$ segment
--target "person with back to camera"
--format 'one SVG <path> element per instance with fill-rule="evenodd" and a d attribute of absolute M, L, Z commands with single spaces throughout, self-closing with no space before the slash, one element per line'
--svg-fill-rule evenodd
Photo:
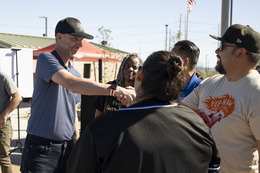
<path fill-rule="evenodd" d="M 13 130 L 10 116 L 9 115 L 20 103 L 22 100 L 22 98 L 19 91 L 11 77 L 9 76 L 5 73 L 0 71 L 0 160 L 1 172 L 4 173 L 12 173 L 12 167 L 10 157 L 8 153 L 10 149 L 11 139 L 13 134 Z"/>
<path fill-rule="evenodd" d="M 184 106 L 175 104 L 171 104 L 171 100 L 177 99 L 184 85 L 184 75 L 181 58 L 169 52 L 163 51 L 159 51 L 153 53 L 147 58 L 142 67 L 138 72 L 135 79 L 136 103 L 130 107 L 108 112 L 98 117 L 86 127 L 71 154 L 67 166 L 68 173 L 137 173 L 195 173 L 218 172 L 220 161 L 214 141 L 211 136 L 210 130 L 196 113 Z"/>
<path fill-rule="evenodd" d="M 197 112 L 211 129 L 215 141 L 221 158 L 221 173 L 255 173 L 259 171 L 260 129 L 260 75 L 255 69 L 260 59 L 260 34 L 247 25 L 234 24 L 228 28 L 222 37 L 210 36 L 220 41 L 220 47 L 215 51 L 218 59 L 216 69 L 220 73 L 204 80 L 191 94 L 184 99 L 181 103 L 187 106 Z"/>
<path fill-rule="evenodd" d="M 128 54 L 123 60 L 120 66 L 116 80 L 108 82 L 116 87 L 116 86 L 127 87 L 129 86 L 134 87 L 134 82 L 136 74 L 138 70 L 139 65 L 143 62 L 142 61 L 138 56 L 137 54 Z M 95 99 L 94 106 L 96 109 L 95 117 L 99 116 L 99 115 L 108 111 L 113 111 L 122 108 L 127 107 L 124 105 L 118 100 L 114 97 L 110 96 L 99 96 Z"/>
<path fill-rule="evenodd" d="M 79 20 L 71 17 L 68 17 L 59 21 L 56 26 L 55 31 L 56 46 L 54 51 L 40 54 L 37 61 L 36 72 L 36 81 L 32 98 L 31 115 L 28 122 L 27 133 L 24 150 L 22 157 L 21 168 L 21 173 L 35 172 L 62 173 L 66 173 L 66 165 L 68 157 L 73 147 L 79 136 L 79 131 L 76 113 L 76 103 L 81 102 L 79 94 L 90 95 L 109 95 L 114 96 L 122 100 L 126 104 L 131 104 L 135 95 L 134 89 L 126 89 L 122 87 L 111 88 L 110 84 L 102 84 L 89 79 L 81 78 L 79 73 L 72 65 L 71 61 L 78 50 L 82 45 L 83 38 L 90 39 L 94 37 L 85 33 Z"/>
<path fill-rule="evenodd" d="M 198 46 L 194 43 L 188 40 L 182 40 L 178 42 L 177 42 L 172 49 L 171 52 L 181 57 L 184 63 L 185 72 L 186 76 L 186 84 L 182 91 L 180 95 L 180 98 L 176 101 L 179 102 L 193 91 L 193 89 L 197 87 L 200 83 L 202 80 L 197 77 L 195 69 L 196 66 L 199 58 L 200 52 L 200 50 Z"/>

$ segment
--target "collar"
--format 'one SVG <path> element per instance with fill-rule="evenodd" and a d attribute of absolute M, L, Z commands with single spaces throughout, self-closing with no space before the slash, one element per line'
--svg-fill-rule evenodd
<path fill-rule="evenodd" d="M 68 69 L 69 66 L 70 68 L 71 65 L 69 61 L 68 66 L 68 67 L 64 64 L 63 60 L 61 58 L 58 54 L 56 50 L 53 50 L 51 53 L 52 55 L 56 57 L 60 64 L 66 69 Z"/>
<path fill-rule="evenodd" d="M 178 105 L 176 104 L 172 104 L 169 102 L 160 101 L 154 98 L 148 98 L 150 99 L 146 99 L 139 102 L 131 106 L 126 108 L 122 108 L 115 111 L 131 110 L 150 109 L 153 108 L 170 107 L 173 107 Z"/>
<path fill-rule="evenodd" d="M 197 86 L 202 80 L 197 77 L 196 72 L 194 72 L 189 81 L 183 89 L 183 91 L 190 89 L 188 88 L 193 88 Z"/>

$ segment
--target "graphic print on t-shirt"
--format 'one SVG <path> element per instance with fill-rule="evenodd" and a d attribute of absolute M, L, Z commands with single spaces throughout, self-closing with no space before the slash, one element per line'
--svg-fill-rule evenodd
<path fill-rule="evenodd" d="M 235 102 L 233 97 L 227 94 L 224 95 L 216 97 L 211 96 L 203 102 L 207 108 L 207 109 L 211 111 L 212 113 L 208 115 L 201 109 L 199 109 L 197 113 L 199 114 L 207 125 L 207 126 L 211 128 L 215 123 L 219 121 L 223 118 L 225 118 L 231 114 L 234 110 L 235 106 Z"/>

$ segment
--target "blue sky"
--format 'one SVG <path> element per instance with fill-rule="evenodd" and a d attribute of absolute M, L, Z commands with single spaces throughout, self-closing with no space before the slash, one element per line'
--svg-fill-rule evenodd
<path fill-rule="evenodd" d="M 81 0 L 73 1 L 47 0 L 43 1 L 21 0 L 4 0 L 1 3 L 0 18 L 0 32 L 5 33 L 40 36 L 45 32 L 45 25 L 44 20 L 38 16 L 46 16 L 48 20 L 48 37 L 54 38 L 54 30 L 56 25 L 59 20 L 69 16 L 78 18 L 81 22 L 86 32 L 94 36 L 98 35 L 98 28 L 103 26 L 113 32 L 109 35 L 114 39 L 110 42 L 112 47 L 129 52 L 138 53 L 143 60 L 154 51 L 165 50 L 166 30 L 165 24 L 168 24 L 168 31 L 172 37 L 178 32 L 181 17 L 181 30 L 183 34 L 185 26 L 187 10 L 186 0 L 163 0 L 159 1 L 137 0 L 126 1 L 112 0 L 101 0 L 97 1 Z M 215 54 L 215 50 L 218 46 L 218 42 L 209 37 L 209 34 L 219 35 L 220 31 L 221 17 L 221 0 L 196 0 L 196 5 L 193 6 L 189 18 L 189 34 L 188 38 L 199 46 L 201 50 L 200 60 L 198 65 L 205 66 L 214 67 L 217 59 Z M 259 20 L 260 14 L 258 11 L 260 4 L 260 0 L 233 0 L 233 16 L 232 23 L 239 23 L 245 25 L 249 25 L 260 33 L 260 24 Z M 98 38 L 90 41 L 98 43 Z"/>

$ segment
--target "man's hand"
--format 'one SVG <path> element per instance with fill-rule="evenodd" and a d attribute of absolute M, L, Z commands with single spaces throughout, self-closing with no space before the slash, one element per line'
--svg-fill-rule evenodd
<path fill-rule="evenodd" d="M 126 106 L 127 106 L 127 107 L 132 105 L 134 100 L 136 96 L 135 89 L 132 87 L 125 87 L 127 88 L 120 87 L 118 86 L 115 92 L 115 97 Z"/>
<path fill-rule="evenodd" d="M 0 115 L 0 128 L 2 128 L 5 123 L 6 125 L 7 116 L 4 116 Z"/>

